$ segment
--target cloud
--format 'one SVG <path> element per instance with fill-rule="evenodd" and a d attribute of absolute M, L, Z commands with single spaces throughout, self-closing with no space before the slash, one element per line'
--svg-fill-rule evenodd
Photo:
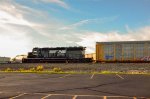
<path fill-rule="evenodd" d="M 62 0 L 33 0 L 36 2 L 43 1 L 41 2 L 49 3 L 53 3 L 66 9 L 69 9 L 69 5 Z"/>
<path fill-rule="evenodd" d="M 11 0 L 1 0 L 0 3 L 0 31 L 1 29 L 0 36 L 0 42 L 1 48 L 0 46 L 1 53 L 0 51 L 0 56 L 6 56 L 13 57 L 17 55 L 18 54 L 27 54 L 27 50 L 28 52 L 31 47 L 32 37 L 28 36 L 32 33 L 30 29 L 33 27 L 34 27 L 35 24 L 34 24 L 25 18 L 25 13 L 27 9 L 28 11 L 30 11 L 26 8 L 23 8 L 25 7 L 19 5 Z M 26 10 L 22 10 L 25 9 L 26 9 Z M 31 12 L 27 12 L 29 13 Z"/>
<path fill-rule="evenodd" d="M 9 56 L 13 57 L 18 54 L 21 53 L 25 53 L 27 52 L 30 45 L 31 39 L 27 36 L 28 34 L 26 30 L 21 27 L 33 26 L 31 25 L 33 24 L 24 19 L 22 14 L 18 11 L 21 11 L 15 7 L 18 7 L 19 9 L 19 6 L 15 4 L 10 0 L 1 0 L 0 3 L 0 31 L 1 29 L 0 36 L 0 46 L 1 44 L 0 51 L 0 56 Z"/>
<path fill-rule="evenodd" d="M 0 51 L 0 56 L 8 56 L 13 57 L 19 54 L 27 54 L 27 52 L 31 51 L 33 47 L 46 47 L 51 46 L 66 45 L 65 40 L 64 38 L 60 36 L 60 31 L 56 31 L 58 30 L 58 27 L 62 27 L 61 21 L 60 21 L 49 15 L 48 15 L 46 11 L 42 11 L 32 8 L 22 5 L 12 0 L 1 0 L 0 3 L 0 31 L 1 29 L 0 36 L 0 40 L 1 48 L 0 46 L 1 53 Z M 54 40 L 59 39 L 60 42 L 57 42 L 53 43 L 52 41 L 50 42 L 45 42 L 45 41 L 53 40 L 54 38 Z"/>
<path fill-rule="evenodd" d="M 25 54 L 25 53 L 30 50 L 28 48 L 31 46 L 29 45 L 31 41 L 29 41 L 31 40 L 27 37 L 26 32 L 21 31 L 17 30 L 19 28 L 12 27 L 8 25 L 6 25 L 0 24 L 0 31 L 1 29 L 0 38 L 0 46 L 1 44 L 0 51 L 1 49 L 0 54 L 0 56 L 4 56 L 11 57 L 9 56 L 13 57 L 16 56 L 16 55 L 21 53 Z"/>
<path fill-rule="evenodd" d="M 3 0 L 1 1 L 0 2 L 0 23 L 3 24 L 9 24 L 22 25 L 29 26 L 33 25 L 32 23 L 25 19 L 23 13 L 26 12 L 22 10 L 24 9 L 23 6 L 21 6 L 11 0 Z M 27 11 L 27 8 L 26 9 Z"/>
<path fill-rule="evenodd" d="M 138 29 L 135 30 L 129 29 L 129 26 L 128 29 L 129 31 L 126 33 L 122 33 L 114 31 L 106 33 L 98 32 L 94 32 L 90 31 L 82 34 L 85 34 L 81 36 L 80 35 L 81 41 L 75 43 L 79 44 L 77 45 L 86 46 L 87 48 L 87 53 L 93 53 L 95 52 L 95 48 L 96 42 L 101 42 L 116 41 L 137 41 L 146 40 L 150 40 L 150 26 L 145 26 L 147 27 L 142 27 Z"/>
<path fill-rule="evenodd" d="M 73 24 L 63 27 L 60 28 L 60 30 L 67 30 L 74 29 L 85 24 L 89 23 L 93 21 L 93 22 L 97 19 L 85 19 L 87 20 L 83 20 Z"/>
<path fill-rule="evenodd" d="M 67 26 L 61 27 L 60 30 L 68 30 L 75 29 L 86 24 L 97 23 L 101 23 L 101 24 L 113 21 L 117 19 L 119 17 L 117 16 L 112 16 L 112 17 L 98 18 L 92 19 L 88 19 L 82 20 L 80 21 Z"/>
<path fill-rule="evenodd" d="M 30 26 L 31 24 L 25 20 L 20 16 L 19 17 L 15 17 L 12 15 L 4 11 L 0 11 L 0 23 L 7 24 L 7 23 L 11 24 L 24 25 Z"/>

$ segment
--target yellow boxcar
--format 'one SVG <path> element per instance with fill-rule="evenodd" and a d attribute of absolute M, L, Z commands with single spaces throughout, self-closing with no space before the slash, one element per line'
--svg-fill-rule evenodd
<path fill-rule="evenodd" d="M 117 41 L 119 42 L 96 42 L 96 61 L 99 62 L 150 62 L 150 41 L 119 41 L 121 42 Z"/>

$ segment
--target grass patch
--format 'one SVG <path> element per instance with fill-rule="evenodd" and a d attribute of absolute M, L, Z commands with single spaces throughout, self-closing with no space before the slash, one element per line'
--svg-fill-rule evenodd
<path fill-rule="evenodd" d="M 68 71 L 64 71 L 59 67 L 55 67 L 49 70 L 45 70 L 43 66 L 41 65 L 37 65 L 39 66 L 29 68 L 27 69 L 21 68 L 14 70 L 16 69 L 11 68 L 7 68 L 3 70 L 0 71 L 0 72 L 7 73 L 32 73 L 47 74 L 146 74 L 150 75 L 150 73 L 148 72 L 134 71 L 133 70 L 127 71 L 120 71 L 122 72 L 116 71 L 105 71 L 107 70 L 103 71 L 98 71 L 94 70 L 90 71 L 82 70 L 73 71 L 69 70 Z"/>
<path fill-rule="evenodd" d="M 7 73 L 31 73 L 44 74 L 143 74 L 150 75 L 150 73 L 135 73 L 121 72 L 105 71 L 97 72 L 93 72 L 79 71 L 62 71 L 58 72 L 51 70 L 37 71 L 25 70 L 23 71 L 0 71 L 0 72 Z"/>
<path fill-rule="evenodd" d="M 118 72 L 108 71 L 102 71 L 99 73 L 104 74 L 116 74 Z"/>

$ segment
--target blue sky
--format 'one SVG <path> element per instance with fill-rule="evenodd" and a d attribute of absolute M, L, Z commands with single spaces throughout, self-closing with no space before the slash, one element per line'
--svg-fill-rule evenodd
<path fill-rule="evenodd" d="M 31 0 L 15 0 L 19 3 L 26 6 L 40 10 L 47 11 L 48 14 L 51 15 L 59 20 L 64 22 L 66 24 L 72 24 L 79 21 L 89 19 L 103 19 L 108 18 L 108 20 L 112 18 L 113 19 L 114 17 L 114 20 L 110 20 L 110 22 L 106 20 L 105 21 L 107 22 L 101 22 L 101 20 L 96 21 L 98 22 L 89 23 L 91 24 L 86 24 L 80 28 L 97 31 L 106 32 L 110 30 L 116 30 L 125 31 L 125 25 L 127 25 L 133 28 L 135 28 L 150 24 L 150 15 L 149 11 L 150 7 L 150 0 L 106 0 L 64 0 L 64 1 L 68 6 L 68 8 L 62 8 L 62 7 L 55 4 L 50 3 L 48 4 L 39 2 L 38 4 L 31 3 Z M 53 8 L 52 10 L 50 9 Z"/>
<path fill-rule="evenodd" d="M 3 45 L 0 50 L 4 50 L 4 52 L 0 52 L 0 56 L 10 56 L 12 57 L 19 54 L 25 54 L 29 51 L 34 47 L 46 47 L 67 46 L 83 46 L 87 47 L 87 53 L 94 52 L 95 48 L 95 42 L 102 41 L 118 41 L 125 40 L 123 41 L 132 40 L 150 40 L 150 15 L 149 11 L 150 7 L 150 0 L 0 0 L 0 27 L 1 31 L 0 35 L 1 45 Z M 5 44 L 1 43 L 6 40 Z"/>

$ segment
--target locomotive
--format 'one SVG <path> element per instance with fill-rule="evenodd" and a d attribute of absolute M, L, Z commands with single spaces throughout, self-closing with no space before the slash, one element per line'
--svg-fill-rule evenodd
<path fill-rule="evenodd" d="M 85 49 L 87 48 L 80 46 L 82 47 L 63 47 L 47 48 L 39 48 L 37 47 L 33 48 L 32 52 L 29 52 L 27 58 L 23 58 L 22 61 L 22 63 L 85 63 L 92 62 L 92 58 L 85 58 Z"/>

